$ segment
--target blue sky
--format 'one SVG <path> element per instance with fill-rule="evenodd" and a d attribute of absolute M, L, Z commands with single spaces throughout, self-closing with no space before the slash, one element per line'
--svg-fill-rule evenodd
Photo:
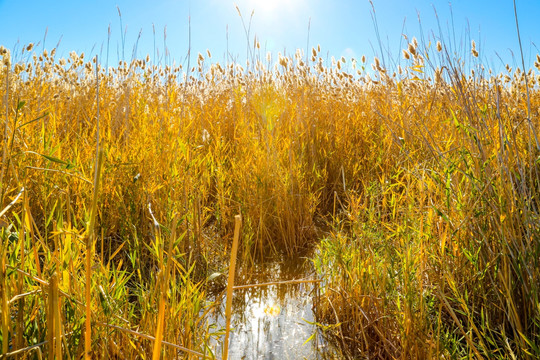
<path fill-rule="evenodd" d="M 191 46 L 193 58 L 209 49 L 213 56 L 213 61 L 224 62 L 227 49 L 232 58 L 242 62 L 246 59 L 247 42 L 242 23 L 235 6 L 240 7 L 246 27 L 254 10 L 250 34 L 252 44 L 254 34 L 258 37 L 263 51 L 294 53 L 297 48 L 307 49 L 309 24 L 309 48 L 320 45 L 324 55 L 360 58 L 364 53 L 370 59 L 381 52 L 372 19 L 371 5 L 368 0 L 162 0 L 147 1 L 137 0 L 48 1 L 0 0 L 0 44 L 12 49 L 31 42 L 42 44 L 47 29 L 45 48 L 50 49 L 60 44 L 57 51 L 60 56 L 66 56 L 73 50 L 90 55 L 100 54 L 101 63 L 105 60 L 109 24 L 111 28 L 109 64 L 114 65 L 122 55 L 122 31 L 126 30 L 124 57 L 130 59 L 139 34 L 137 57 L 154 56 L 154 41 L 160 54 L 164 53 L 164 27 L 167 29 L 166 45 L 171 56 L 178 64 L 183 62 L 188 50 L 188 17 L 191 17 Z M 381 39 L 384 46 L 389 48 L 395 58 L 399 58 L 402 35 L 430 38 L 439 38 L 439 22 L 446 42 L 456 44 L 468 43 L 471 38 L 477 42 L 483 62 L 498 71 L 503 65 L 497 55 L 515 67 L 519 52 L 512 0 L 455 0 L 450 6 L 448 1 L 392 0 L 373 0 Z M 523 44 L 527 65 L 532 63 L 540 45 L 540 0 L 516 0 Z M 122 13 L 121 25 L 117 5 Z M 435 17 L 434 6 L 438 13 L 439 21 Z M 421 29 L 418 22 L 418 12 L 421 20 Z M 512 59 L 512 51 L 517 59 Z"/>

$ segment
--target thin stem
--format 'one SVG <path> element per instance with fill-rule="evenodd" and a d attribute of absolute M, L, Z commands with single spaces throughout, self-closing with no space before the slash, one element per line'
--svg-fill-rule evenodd
<path fill-rule="evenodd" d="M 517 32 L 518 40 L 519 45 L 523 71 L 524 75 L 526 89 L 527 103 L 527 118 L 529 126 L 529 131 L 532 131 L 537 149 L 540 151 L 540 145 L 537 138 L 536 133 L 532 125 L 531 118 L 531 110 L 530 99 L 528 79 L 527 72 L 525 68 L 524 58 L 521 39 L 520 34 L 518 19 L 517 12 L 516 2 L 517 1 L 513 0 L 514 12 Z"/>

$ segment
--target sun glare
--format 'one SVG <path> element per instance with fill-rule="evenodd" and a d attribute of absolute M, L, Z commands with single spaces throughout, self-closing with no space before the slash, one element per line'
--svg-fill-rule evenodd
<path fill-rule="evenodd" d="M 273 13 L 283 1 L 284 0 L 278 1 L 256 0 L 249 0 L 247 5 L 253 7 L 253 10 L 260 13 L 265 15 Z"/>
<path fill-rule="evenodd" d="M 250 15 L 253 10 L 255 12 L 255 16 L 265 19 L 274 18 L 279 15 L 295 13 L 300 10 L 301 6 L 306 1 L 302 0 L 244 0 L 238 3 L 242 11 L 249 12 Z"/>

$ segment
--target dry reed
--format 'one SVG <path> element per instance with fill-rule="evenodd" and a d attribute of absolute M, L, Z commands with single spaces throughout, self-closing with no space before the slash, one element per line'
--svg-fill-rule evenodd
<path fill-rule="evenodd" d="M 0 200 L 0 284 L 2 352 L 12 354 L 43 348 L 51 354 L 78 357 L 175 357 L 183 348 L 211 358 L 209 325 L 206 316 L 217 305 L 206 303 L 208 274 L 234 272 L 235 264 L 228 254 L 238 239 L 238 221 L 231 215 L 242 213 L 242 239 L 238 256 L 247 265 L 270 253 L 294 255 L 300 249 L 319 246 L 314 260 L 322 280 L 316 309 L 317 321 L 342 350 L 344 357 L 399 358 L 511 357 L 532 358 L 540 355 L 539 294 L 539 185 L 535 137 L 538 127 L 540 99 L 538 72 L 508 66 L 504 73 L 494 74 L 481 67 L 482 56 L 474 45 L 464 61 L 447 50 L 443 40 L 433 49 L 412 38 L 395 73 L 377 59 L 368 73 L 366 63 L 339 59 L 325 67 L 319 46 L 311 51 L 311 63 L 300 53 L 292 57 L 280 56 L 274 64 L 253 52 L 249 65 L 212 63 L 202 55 L 194 72 L 137 59 L 106 69 L 73 52 L 68 59 L 58 59 L 53 50 L 18 61 L 17 53 L 1 64 L 0 88 L 5 101 Z"/>

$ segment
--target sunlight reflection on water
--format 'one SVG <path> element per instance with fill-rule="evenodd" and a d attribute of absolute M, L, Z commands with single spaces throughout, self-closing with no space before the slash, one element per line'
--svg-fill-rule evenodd
<path fill-rule="evenodd" d="M 315 321 L 312 306 L 315 299 L 316 284 L 311 283 L 276 285 L 235 290 L 231 323 L 232 330 L 230 335 L 229 358 L 250 360 L 261 359 L 325 359 L 329 358 L 326 344 L 322 338 L 321 334 L 317 334 L 311 341 L 306 342 L 317 330 L 316 326 L 311 324 Z M 304 259 L 297 259 L 284 262 L 272 262 L 259 265 L 249 272 L 242 273 L 241 268 L 235 284 L 252 284 L 306 278 L 314 279 L 315 275 L 310 263 Z M 222 306 L 210 320 L 220 329 L 225 327 L 223 302 Z M 221 344 L 222 336 L 213 343 L 214 353 L 221 358 Z"/>

